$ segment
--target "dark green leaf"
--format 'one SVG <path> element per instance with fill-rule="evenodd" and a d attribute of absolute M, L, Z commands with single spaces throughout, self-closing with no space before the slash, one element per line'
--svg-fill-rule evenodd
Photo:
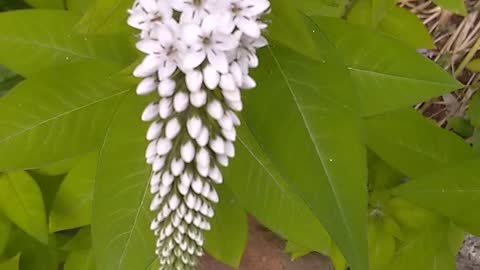
<path fill-rule="evenodd" d="M 442 8 L 464 16 L 467 15 L 466 7 L 465 6 L 465 2 L 462 0 L 433 0 L 433 2 Z"/>
<path fill-rule="evenodd" d="M 467 115 L 471 123 L 476 127 L 480 127 L 480 94 L 476 93 L 472 98 L 469 103 L 469 107 L 467 113 Z"/>
<path fill-rule="evenodd" d="M 345 7 L 346 1 L 342 0 L 334 1 L 336 0 L 300 0 L 295 2 L 297 8 L 307 15 L 310 16 L 319 15 L 323 16 L 340 17 L 345 13 Z"/>
<path fill-rule="evenodd" d="M 89 226 L 81 228 L 72 239 L 61 248 L 64 250 L 82 250 L 89 249 L 92 247 L 91 238 L 91 231 L 90 226 Z"/>
<path fill-rule="evenodd" d="M 65 178 L 56 195 L 50 215 L 49 220 L 49 228 L 50 232 L 55 232 L 84 226 L 90 224 L 93 193 L 93 188 L 95 180 L 95 176 L 97 163 L 97 152 L 93 152 L 82 159 L 78 163 Z"/>
<path fill-rule="evenodd" d="M 305 203 L 289 187 L 286 181 L 274 167 L 271 161 L 265 154 L 248 129 L 244 122 L 238 131 L 238 141 L 236 145 L 236 155 L 229 167 L 224 170 L 224 178 L 229 180 L 224 183 L 229 186 L 241 205 L 261 223 L 284 238 L 292 241 L 310 249 L 325 254 L 330 249 L 331 241 L 328 234 Z"/>
<path fill-rule="evenodd" d="M 372 115 L 409 106 L 456 89 L 462 86 L 437 65 L 419 54 L 413 49 L 390 37 L 373 32 L 365 28 L 348 24 L 338 19 L 318 17 L 312 17 L 320 28 L 334 44 L 344 59 L 345 63 L 349 70 L 355 87 L 359 95 L 364 115 Z"/>
<path fill-rule="evenodd" d="M 8 241 L 10 234 L 11 226 L 11 222 L 2 214 L 4 213 L 0 213 L 0 256 L 2 255 L 8 242 Z"/>
<path fill-rule="evenodd" d="M 38 168 L 53 162 L 70 158 L 92 151 L 102 143 L 105 131 L 117 103 L 124 94 L 129 91 L 131 84 L 119 79 L 112 79 L 111 74 L 117 70 L 116 66 L 109 65 L 98 62 L 83 62 L 44 72 L 21 83 L 6 96 L 0 100 L 0 162 L 0 171 L 4 171 L 19 168 Z"/>
<path fill-rule="evenodd" d="M 480 72 L 480 59 L 476 59 L 472 60 L 472 61 L 468 63 L 466 67 L 471 71 L 476 73 Z"/>
<path fill-rule="evenodd" d="M 474 127 L 472 126 L 470 122 L 463 117 L 453 117 L 448 120 L 448 123 L 447 128 L 451 129 L 456 133 L 464 138 L 467 138 L 472 136 L 474 131 Z"/>
<path fill-rule="evenodd" d="M 47 228 L 46 215 L 41 192 L 34 180 L 25 172 L 19 171 L 1 175 L 0 178 L 0 208 L 3 212 L 10 220 L 27 233 L 41 242 L 46 244 L 48 241 L 48 233 Z"/>
<path fill-rule="evenodd" d="M 4 67 L 4 66 L 0 65 L 0 98 L 6 94 L 12 88 L 21 81 L 23 80 L 23 78 Z"/>
<path fill-rule="evenodd" d="M 151 197 L 148 186 L 150 170 L 144 159 L 144 152 L 147 145 L 145 138 L 145 132 L 148 125 L 142 122 L 139 117 L 148 102 L 146 98 L 138 97 L 133 93 L 126 96 L 126 97 L 119 107 L 110 126 L 101 150 L 94 192 L 94 203 L 92 223 L 92 233 L 93 247 L 97 262 L 97 269 L 108 270 L 118 270 L 145 269 L 154 259 L 154 236 L 148 229 L 153 216 L 149 209 Z"/>
<path fill-rule="evenodd" d="M 37 174 L 31 171 L 27 172 L 33 177 L 40 189 L 44 199 L 44 203 L 47 215 L 47 218 L 53 204 L 54 198 L 55 200 L 55 195 L 62 182 L 64 178 L 64 175 L 47 176 L 45 175 Z"/>
<path fill-rule="evenodd" d="M 127 65 L 133 60 L 134 54 L 130 43 L 126 37 L 120 36 L 84 36 L 71 33 L 73 26 L 79 18 L 74 12 L 51 10 L 23 10 L 0 14 L 0 25 L 9 25 L 0 29 L 0 63 L 20 74 L 27 77 L 45 68 L 82 61 L 97 59 L 116 62 Z"/>
<path fill-rule="evenodd" d="M 398 171 L 410 177 L 421 175 L 442 168 L 446 165 L 475 157 L 475 153 L 461 138 L 446 130 L 439 128 L 431 121 L 425 118 L 411 108 L 404 110 L 400 110 L 366 119 L 367 142 L 369 147 L 381 158 Z"/>
<path fill-rule="evenodd" d="M 425 175 L 415 177 L 407 183 L 393 190 L 395 194 L 406 198 L 414 203 L 448 217 L 458 225 L 473 234 L 480 235 L 480 229 L 477 224 L 480 224 L 480 212 L 472 210 L 480 206 L 480 158 L 468 161 L 464 161 L 459 164 L 450 166 Z"/>
<path fill-rule="evenodd" d="M 211 222 L 212 230 L 205 233 L 205 249 L 209 254 L 221 262 L 234 268 L 238 268 L 247 242 L 248 229 L 246 215 L 245 211 L 239 207 L 237 200 L 228 188 L 224 186 L 218 186 L 217 190 L 221 199 L 220 203 L 215 208 L 215 216 Z"/>
<path fill-rule="evenodd" d="M 281 173 L 322 223 L 340 248 L 354 270 L 368 269 L 366 230 L 367 218 L 367 204 L 366 157 L 361 136 L 359 116 L 356 93 L 351 83 L 349 74 L 335 49 L 313 24 L 309 25 L 322 60 L 312 60 L 276 43 L 261 52 L 262 65 L 255 73 L 258 83 L 257 91 L 247 93 L 245 105 L 245 118 L 255 137 Z"/>
<path fill-rule="evenodd" d="M 38 8 L 44 8 L 61 9 L 65 9 L 64 2 L 64 0 L 26 0 L 24 1 L 30 5 L 30 6 Z"/>

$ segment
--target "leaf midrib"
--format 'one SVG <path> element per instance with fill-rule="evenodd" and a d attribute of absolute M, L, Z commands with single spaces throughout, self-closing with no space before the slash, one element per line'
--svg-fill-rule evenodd
<path fill-rule="evenodd" d="M 60 114 L 55 115 L 54 117 L 48 118 L 29 127 L 21 130 L 6 137 L 1 140 L 0 139 L 0 144 L 2 144 L 11 139 L 21 135 L 34 129 L 55 120 L 69 115 L 70 114 L 95 105 L 115 97 L 120 96 L 128 92 L 131 89 L 127 89 L 116 93 L 102 98 L 75 108 L 71 110 L 66 111 Z"/>
<path fill-rule="evenodd" d="M 277 58 L 273 52 L 270 46 L 267 47 L 282 77 L 294 100 L 296 106 L 301 116 L 308 133 L 309 137 L 313 144 L 318 157 L 324 170 L 327 180 L 329 186 L 334 196 L 336 204 L 337 203 L 336 207 L 340 210 L 340 215 L 344 225 L 347 231 L 347 235 L 351 242 L 354 242 L 353 234 L 350 227 L 347 222 L 343 207 L 343 204 L 339 200 L 337 191 L 332 182 L 333 180 L 326 166 L 326 161 L 323 159 L 316 141 L 304 113 L 298 103 L 298 100 L 290 84 L 288 79 L 279 62 Z"/>

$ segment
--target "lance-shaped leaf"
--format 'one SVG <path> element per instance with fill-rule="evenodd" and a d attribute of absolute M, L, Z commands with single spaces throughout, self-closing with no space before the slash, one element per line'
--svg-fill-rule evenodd
<path fill-rule="evenodd" d="M 466 11 L 465 2 L 462 0 L 433 0 L 434 3 L 442 8 L 464 16 L 467 14 L 467 9 Z"/>
<path fill-rule="evenodd" d="M 24 1 L 30 5 L 30 6 L 38 8 L 42 8 L 59 9 L 65 9 L 64 1 L 62 0 L 26 0 Z"/>
<path fill-rule="evenodd" d="M 211 222 L 212 230 L 205 233 L 205 250 L 213 257 L 227 265 L 237 268 L 239 267 L 242 256 L 247 243 L 248 227 L 245 211 L 239 206 L 237 200 L 229 189 L 225 186 L 218 186 L 217 191 L 219 192 L 220 202 L 215 208 L 215 215 Z"/>
<path fill-rule="evenodd" d="M 18 255 L 4 262 L 0 263 L 0 269 L 5 270 L 18 270 L 19 268 L 20 254 L 18 254 Z"/>
<path fill-rule="evenodd" d="M 239 203 L 261 223 L 284 238 L 292 241 L 317 252 L 327 254 L 330 248 L 330 237 L 311 210 L 299 196 L 289 187 L 287 182 L 280 174 L 254 138 L 244 122 L 238 131 L 238 140 L 236 144 L 236 155 L 229 167 L 224 170 L 225 185 L 229 186 Z"/>
<path fill-rule="evenodd" d="M 461 85 L 436 64 L 422 56 L 410 47 L 394 39 L 382 34 L 376 33 L 368 29 L 348 24 L 341 20 L 321 17 L 313 18 L 321 30 L 334 45 L 342 56 L 350 72 L 355 87 L 358 91 L 364 115 L 380 114 L 384 112 L 401 108 L 421 102 L 459 88 Z"/>
<path fill-rule="evenodd" d="M 11 222 L 5 217 L 3 213 L 0 213 L 0 254 L 4 254 L 3 253 L 7 245 L 9 239 L 11 228 Z"/>
<path fill-rule="evenodd" d="M 145 133 L 148 125 L 140 120 L 140 116 L 148 100 L 131 93 L 125 99 L 119 107 L 113 119 L 100 152 L 98 168 L 94 191 L 94 203 L 92 223 L 92 234 L 93 248 L 96 259 L 97 269 L 112 270 L 146 269 L 156 257 L 154 253 L 155 247 L 154 235 L 149 229 L 153 215 L 149 209 L 151 198 L 148 186 L 150 173 L 150 168 L 145 162 L 144 155 L 147 144 Z"/>
<path fill-rule="evenodd" d="M 412 109 L 405 109 L 396 111 L 389 113 L 368 118 L 365 122 L 366 126 L 368 145 L 376 154 L 394 168 L 408 176 L 413 177 L 425 174 L 456 162 L 460 162 L 463 160 L 475 158 L 475 152 L 461 138 L 454 134 L 438 127 L 432 121 L 425 118 Z"/>
<path fill-rule="evenodd" d="M 366 230 L 367 216 L 366 167 L 366 156 L 361 136 L 359 113 L 356 94 L 351 83 L 350 76 L 341 59 L 334 48 L 315 26 L 308 24 L 322 60 L 313 60 L 275 43 L 260 53 L 261 67 L 253 74 L 258 80 L 258 88 L 246 95 L 245 110 L 245 118 L 254 135 L 281 174 L 286 178 L 290 186 L 295 190 L 325 227 L 342 251 L 354 270 L 368 269 Z"/>
<path fill-rule="evenodd" d="M 469 232 L 476 235 L 480 235 L 480 229 L 478 225 L 480 222 L 480 212 L 471 210 L 480 208 L 480 159 L 475 159 L 466 161 L 436 171 L 428 174 L 419 176 L 393 190 L 394 194 L 401 196 L 421 206 L 429 209 L 447 217 L 460 226 Z"/>
<path fill-rule="evenodd" d="M 6 66 L 17 73 L 27 77 L 45 68 L 82 61 L 98 59 L 126 64 L 130 63 L 134 57 L 130 43 L 125 36 L 87 36 L 72 34 L 72 29 L 79 17 L 73 12 L 57 10 L 22 10 L 0 14 L 0 24 L 7 27 L 0 27 L 0 63 Z"/>
<path fill-rule="evenodd" d="M 99 33 L 104 33 L 127 32 L 131 30 L 127 24 L 127 19 L 128 15 L 127 10 L 133 5 L 133 1 L 127 0 L 97 0 L 92 4 L 78 23 L 75 28 L 77 32 L 86 34 Z"/>
<path fill-rule="evenodd" d="M 40 189 L 32 177 L 27 173 L 23 171 L 15 171 L 0 176 L 0 208 L 7 217 L 20 228 L 28 234 L 35 238 L 42 243 L 48 243 L 48 235 L 45 208 L 42 196 Z"/>
<path fill-rule="evenodd" d="M 50 232 L 55 232 L 84 226 L 90 224 L 93 195 L 93 187 L 95 180 L 95 176 L 97 164 L 97 152 L 92 152 L 92 153 L 81 159 L 73 168 L 65 178 L 56 194 L 50 214 L 49 221 L 49 228 Z"/>
<path fill-rule="evenodd" d="M 114 109 L 121 97 L 130 89 L 131 85 L 123 80 L 110 78 L 111 74 L 117 70 L 116 66 L 94 62 L 83 62 L 43 72 L 21 83 L 6 96 L 0 99 L 0 161 L 0 171 L 4 171 L 21 168 L 35 168 L 56 161 L 69 158 L 92 151 L 100 145 Z"/>

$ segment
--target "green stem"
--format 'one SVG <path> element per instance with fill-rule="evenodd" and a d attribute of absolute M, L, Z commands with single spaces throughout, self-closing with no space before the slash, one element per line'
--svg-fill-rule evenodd
<path fill-rule="evenodd" d="M 476 42 L 469 52 L 462 61 L 457 69 L 454 74 L 455 77 L 458 77 L 464 70 L 467 65 L 471 61 L 475 54 L 480 48 L 480 38 L 478 38 Z"/>

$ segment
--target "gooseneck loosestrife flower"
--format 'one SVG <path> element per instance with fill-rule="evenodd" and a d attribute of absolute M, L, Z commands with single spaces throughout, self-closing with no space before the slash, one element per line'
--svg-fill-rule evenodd
<path fill-rule="evenodd" d="M 153 198 L 150 208 L 157 215 L 151 224 L 151 229 L 157 237 L 156 252 L 160 260 L 160 270 L 182 270 L 195 269 L 198 259 L 203 253 L 202 247 L 204 242 L 203 231 L 211 229 L 209 221 L 214 215 L 214 205 L 220 200 L 214 186 L 224 181 L 219 167 L 228 165 L 229 161 L 235 154 L 236 127 L 241 124 L 235 112 L 242 111 L 241 89 L 253 89 L 256 85 L 248 70 L 258 66 L 257 49 L 266 46 L 267 42 L 261 33 L 267 26 L 262 20 L 262 16 L 269 12 L 270 4 L 267 0 L 136 0 L 129 12 L 128 24 L 140 31 L 137 48 L 146 55 L 142 62 L 134 71 L 134 76 L 142 79 L 137 88 L 137 95 L 146 95 L 156 92 L 159 98 L 146 107 L 141 117 L 142 121 L 151 122 L 146 135 L 149 144 L 146 150 L 146 162 L 152 166 L 150 187 Z"/>

